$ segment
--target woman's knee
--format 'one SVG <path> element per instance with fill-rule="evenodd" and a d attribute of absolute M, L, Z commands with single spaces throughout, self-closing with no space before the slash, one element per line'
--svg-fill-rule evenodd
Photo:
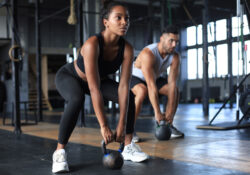
<path fill-rule="evenodd" d="M 67 99 L 67 103 L 71 105 L 78 106 L 82 106 L 84 102 L 85 98 L 85 95 L 81 95 L 75 96 L 77 95 L 72 95 L 71 97 Z"/>

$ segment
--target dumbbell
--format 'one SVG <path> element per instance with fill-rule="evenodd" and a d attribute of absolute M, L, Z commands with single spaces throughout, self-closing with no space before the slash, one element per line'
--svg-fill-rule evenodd
<path fill-rule="evenodd" d="M 103 163 L 104 167 L 108 168 L 109 169 L 121 169 L 123 165 L 124 162 L 122 154 L 121 154 L 124 148 L 124 143 L 121 143 L 120 145 L 120 149 L 119 147 L 118 151 L 111 151 L 106 149 L 106 145 L 104 139 L 101 143 L 102 147 L 102 151 L 104 155 L 103 156 Z"/>

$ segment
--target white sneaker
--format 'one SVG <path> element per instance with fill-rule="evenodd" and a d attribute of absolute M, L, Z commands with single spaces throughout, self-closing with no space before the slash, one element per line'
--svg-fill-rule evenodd
<path fill-rule="evenodd" d="M 140 137 L 135 133 L 137 132 L 134 132 L 132 140 L 135 144 L 136 143 L 140 142 Z"/>
<path fill-rule="evenodd" d="M 56 150 L 53 154 L 53 158 L 52 156 L 53 161 L 52 168 L 52 172 L 55 173 L 68 172 L 69 170 L 68 164 L 67 161 L 67 155 L 64 149 L 59 149 L 61 150 Z"/>
<path fill-rule="evenodd" d="M 140 147 L 133 142 L 131 142 L 131 144 L 125 146 L 123 151 L 122 153 L 124 160 L 129 160 L 133 162 L 141 162 L 147 160 L 149 157 L 146 153 L 142 152 Z"/>

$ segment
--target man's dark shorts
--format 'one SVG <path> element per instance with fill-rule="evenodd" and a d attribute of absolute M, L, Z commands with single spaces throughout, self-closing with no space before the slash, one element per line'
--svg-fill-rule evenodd
<path fill-rule="evenodd" d="M 146 83 L 146 82 L 135 76 L 132 76 L 130 86 L 131 89 L 136 85 L 140 83 L 142 83 L 146 86 L 147 86 Z M 156 83 L 156 87 L 157 85 L 158 90 L 162 88 L 164 85 L 168 83 L 167 78 L 166 78 L 161 77 L 157 78 Z"/>

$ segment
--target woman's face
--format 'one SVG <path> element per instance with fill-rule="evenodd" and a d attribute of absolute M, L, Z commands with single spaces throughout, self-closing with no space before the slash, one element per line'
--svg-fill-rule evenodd
<path fill-rule="evenodd" d="M 126 8 L 122 6 L 114 6 L 111 10 L 109 14 L 108 19 L 104 19 L 104 25 L 107 31 L 108 30 L 109 30 L 114 33 L 120 36 L 124 36 L 126 34 L 129 27 L 129 16 L 128 12 Z"/>

